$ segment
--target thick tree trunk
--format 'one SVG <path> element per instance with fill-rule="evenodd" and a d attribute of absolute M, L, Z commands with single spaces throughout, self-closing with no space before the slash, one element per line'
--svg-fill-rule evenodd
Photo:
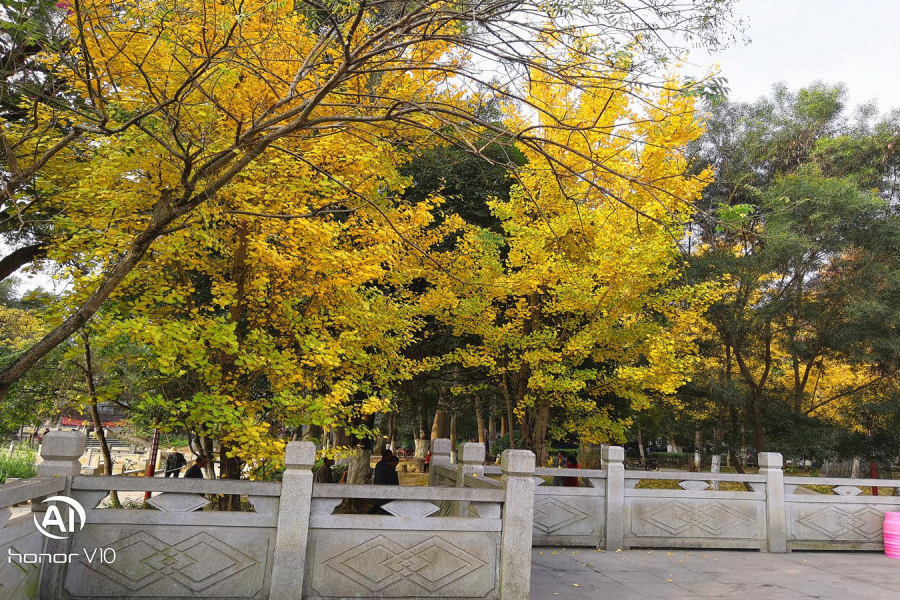
<path fill-rule="evenodd" d="M 508 418 L 506 414 L 501 413 L 500 418 L 500 429 L 499 433 L 500 437 L 507 435 L 509 430 L 508 425 Z"/>
<path fill-rule="evenodd" d="M 4 397 L 11 386 L 42 358 L 86 324 L 123 280 L 141 260 L 151 245 L 162 233 L 177 215 L 170 207 L 169 198 L 161 198 L 154 207 L 150 222 L 146 230 L 138 234 L 122 258 L 107 274 L 91 295 L 71 315 L 22 354 L 15 361 L 0 372 L 0 400 Z"/>
<path fill-rule="evenodd" d="M 239 480 L 241 473 L 241 461 L 237 458 L 228 456 L 229 449 L 225 444 L 221 444 L 219 455 L 219 479 Z M 224 494 L 219 497 L 219 511 L 235 511 L 240 509 L 240 495 L 232 494 Z"/>
<path fill-rule="evenodd" d="M 349 456 L 347 484 L 372 484 L 372 479 L 373 471 L 371 466 L 372 450 L 362 446 L 358 446 L 353 454 Z"/>
<path fill-rule="evenodd" d="M 316 425 L 310 425 L 302 436 L 302 439 L 308 441 L 313 441 L 320 445 L 324 434 L 322 426 Z"/>
<path fill-rule="evenodd" d="M 432 442 L 436 439 L 441 438 L 450 438 L 450 416 L 440 405 L 435 413 L 430 439 Z"/>
<path fill-rule="evenodd" d="M 533 449 L 536 459 L 536 463 L 539 467 L 548 465 L 549 453 L 546 436 L 549 425 L 550 403 L 546 397 L 541 396 L 537 399 L 535 408 L 536 414 L 535 424 L 534 428 Z"/>
<path fill-rule="evenodd" d="M 392 451 L 396 453 L 398 449 L 397 446 L 397 433 L 398 435 L 396 424 L 396 412 L 391 412 L 390 416 L 389 427 L 389 432 L 388 439 L 389 447 Z"/>
<path fill-rule="evenodd" d="M 15 250 L 0 260 L 0 281 L 4 280 L 20 268 L 46 255 L 46 250 L 42 243 L 38 243 L 21 248 Z"/>
<path fill-rule="evenodd" d="M 419 402 L 417 411 L 416 428 L 414 433 L 415 445 L 415 456 L 418 458 L 424 458 L 426 455 L 430 447 L 430 441 L 427 436 L 424 406 Z"/>
<path fill-rule="evenodd" d="M 579 467 L 583 469 L 601 469 L 601 445 L 591 444 L 581 442 L 578 449 L 577 456 Z"/>

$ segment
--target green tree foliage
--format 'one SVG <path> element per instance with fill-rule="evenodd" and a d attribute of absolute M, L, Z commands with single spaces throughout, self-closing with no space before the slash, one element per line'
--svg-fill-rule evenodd
<path fill-rule="evenodd" d="M 820 414 L 837 401 L 852 399 L 860 402 L 876 383 L 892 380 L 900 365 L 900 342 L 896 333 L 900 318 L 896 299 L 900 284 L 896 249 L 900 243 L 900 223 L 891 206 L 894 184 L 894 148 L 897 126 L 892 115 L 878 121 L 868 108 L 846 116 L 844 88 L 817 84 L 793 94 L 778 85 L 771 96 L 751 104 L 725 104 L 714 111 L 699 152 L 701 165 L 715 168 L 715 182 L 706 189 L 686 244 L 692 256 L 690 276 L 701 278 L 723 277 L 730 291 L 709 310 L 715 332 L 706 348 L 713 365 L 701 379 L 721 411 L 717 419 L 720 426 L 730 421 L 733 442 L 745 422 L 758 452 L 766 449 L 766 426 L 785 404 L 798 419 Z M 735 385 L 744 399 L 735 403 Z"/>

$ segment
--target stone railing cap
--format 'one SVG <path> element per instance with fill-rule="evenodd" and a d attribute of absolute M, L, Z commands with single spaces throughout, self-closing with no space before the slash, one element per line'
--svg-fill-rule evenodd
<path fill-rule="evenodd" d="M 601 448 L 601 459 L 608 462 L 624 462 L 624 448 L 620 446 L 605 446 Z"/>
<path fill-rule="evenodd" d="M 445 438 L 436 438 L 432 443 L 432 455 L 447 455 L 451 454 L 451 443 L 449 439 Z"/>
<path fill-rule="evenodd" d="M 783 468 L 783 458 L 780 453 L 772 452 L 761 452 L 758 456 L 758 464 L 760 468 Z"/>
<path fill-rule="evenodd" d="M 522 450 L 506 449 L 501 456 L 501 470 L 505 475 L 520 476 L 533 476 L 535 469 L 535 457 L 534 453 L 528 450 Z"/>
<path fill-rule="evenodd" d="M 481 464 L 485 461 L 486 451 L 484 445 L 479 443 L 466 443 L 459 446 L 457 450 L 458 454 L 458 462 L 465 463 Z"/>
<path fill-rule="evenodd" d="M 285 455 L 285 465 L 290 467 L 311 468 L 315 465 L 316 447 L 312 442 L 302 441 L 295 441 L 289 443 L 286 448 Z"/>
<path fill-rule="evenodd" d="M 81 457 L 85 450 L 86 438 L 84 434 L 76 431 L 50 431 L 43 438 L 40 452 L 42 460 L 76 460 Z"/>

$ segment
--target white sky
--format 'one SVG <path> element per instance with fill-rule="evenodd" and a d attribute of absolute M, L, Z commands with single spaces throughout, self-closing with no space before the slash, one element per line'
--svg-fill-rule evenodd
<path fill-rule="evenodd" d="M 784 80 L 793 91 L 818 79 L 827 83 L 847 83 L 851 105 L 876 99 L 881 113 L 900 105 L 900 34 L 900 0 L 741 0 L 734 10 L 750 22 L 746 34 L 752 40 L 749 45 L 738 44 L 713 57 L 706 51 L 694 51 L 690 58 L 691 63 L 705 66 L 718 61 L 722 70 L 721 75 L 729 79 L 730 99 L 748 102 L 768 93 L 774 83 Z"/>

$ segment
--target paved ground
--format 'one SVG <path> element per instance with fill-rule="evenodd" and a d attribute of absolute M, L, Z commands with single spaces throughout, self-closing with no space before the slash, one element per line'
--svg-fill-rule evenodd
<path fill-rule="evenodd" d="M 657 600 L 715 598 L 758 600 L 771 599 L 813 598 L 848 600 L 860 598 L 900 598 L 900 560 L 890 559 L 879 553 L 861 552 L 797 552 L 779 555 L 748 551 L 635 550 L 624 552 L 601 552 L 588 549 L 537 548 L 533 550 L 531 600 L 561 599 L 622 600 L 653 599 Z"/>

